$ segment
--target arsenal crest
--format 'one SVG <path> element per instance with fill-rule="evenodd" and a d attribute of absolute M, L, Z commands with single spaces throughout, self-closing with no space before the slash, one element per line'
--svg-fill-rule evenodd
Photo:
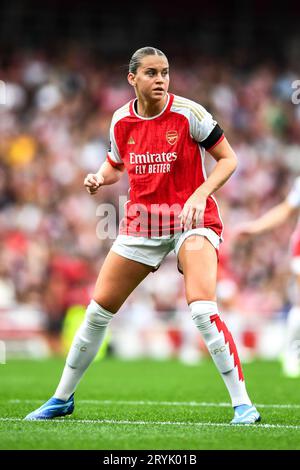
<path fill-rule="evenodd" d="M 176 130 L 171 130 L 173 131 L 167 131 L 166 134 L 166 138 L 167 142 L 171 145 L 173 145 L 177 142 L 178 138 L 178 134 Z"/>

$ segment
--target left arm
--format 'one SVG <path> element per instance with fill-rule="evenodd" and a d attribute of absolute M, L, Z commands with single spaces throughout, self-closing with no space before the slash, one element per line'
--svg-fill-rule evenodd
<path fill-rule="evenodd" d="M 181 219 L 181 224 L 184 230 L 188 230 L 199 224 L 204 215 L 207 198 L 224 185 L 224 184 L 234 172 L 237 166 L 237 158 L 232 148 L 225 137 L 223 140 L 210 150 L 207 150 L 217 162 L 215 167 L 210 175 L 204 183 L 199 186 L 186 202 L 179 216 Z"/>

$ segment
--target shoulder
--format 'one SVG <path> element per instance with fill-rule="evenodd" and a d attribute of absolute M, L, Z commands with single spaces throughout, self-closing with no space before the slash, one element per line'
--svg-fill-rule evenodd
<path fill-rule="evenodd" d="M 187 98 L 176 95 L 174 95 L 174 97 L 173 102 L 171 107 L 171 111 L 186 115 L 187 116 L 193 117 L 200 121 L 201 121 L 209 114 L 205 108 L 200 104 L 194 101 Z"/>
<path fill-rule="evenodd" d="M 115 126 L 117 123 L 118 122 L 124 118 L 130 115 L 130 106 L 132 102 L 132 100 L 131 100 L 121 107 L 117 109 L 114 113 L 112 117 L 112 126 Z"/>

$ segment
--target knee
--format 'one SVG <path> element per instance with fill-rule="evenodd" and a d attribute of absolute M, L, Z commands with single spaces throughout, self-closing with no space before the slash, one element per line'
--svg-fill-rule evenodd
<path fill-rule="evenodd" d="M 204 288 L 200 288 L 197 286 L 191 286 L 188 288 L 186 288 L 186 298 L 187 302 L 189 305 L 194 302 L 199 301 L 203 302 L 207 301 L 212 302 L 216 302 L 216 296 L 215 291 L 214 289 Z"/>
<path fill-rule="evenodd" d="M 209 275 L 205 281 L 194 275 L 192 276 L 186 276 L 185 283 L 185 287 L 187 303 L 190 304 L 196 301 L 211 301 L 216 302 L 216 284 L 214 280 L 209 278 Z"/>
<path fill-rule="evenodd" d="M 93 298 L 94 300 L 97 304 L 102 306 L 105 310 L 113 314 L 116 314 L 123 302 L 120 303 L 116 297 L 117 296 L 107 295 L 103 294 L 103 292 L 99 293 L 98 294 L 94 292 Z"/>

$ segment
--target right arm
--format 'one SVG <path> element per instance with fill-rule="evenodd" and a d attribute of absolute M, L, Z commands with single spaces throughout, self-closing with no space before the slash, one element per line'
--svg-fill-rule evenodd
<path fill-rule="evenodd" d="M 104 185 L 110 185 L 115 183 L 119 181 L 125 169 L 123 162 L 119 153 L 118 147 L 116 142 L 114 130 L 115 122 L 114 121 L 114 116 L 110 127 L 110 147 L 108 151 L 106 161 L 102 164 L 100 168 L 96 174 L 88 174 L 84 180 L 84 184 L 87 190 L 91 195 L 96 194 L 99 188 Z"/>
<path fill-rule="evenodd" d="M 117 112 L 113 116 L 112 122 L 110 128 L 110 147 L 108 151 L 106 160 L 101 166 L 97 173 L 93 174 L 88 174 L 84 180 L 84 184 L 87 190 L 91 195 L 96 194 L 99 188 L 104 185 L 110 185 L 115 183 L 119 181 L 125 169 L 125 167 L 121 157 L 119 151 L 115 136 L 115 127 L 116 121 L 115 117 Z"/>
<path fill-rule="evenodd" d="M 277 205 L 271 209 L 262 216 L 255 220 L 241 224 L 237 229 L 238 235 L 257 235 L 272 229 L 280 225 L 286 221 L 300 209 L 290 204 L 289 200 L 287 199 L 281 203 Z"/>
<path fill-rule="evenodd" d="M 125 169 L 124 165 L 119 165 L 115 167 L 106 160 L 101 166 L 97 173 L 93 174 L 89 174 L 85 177 L 84 181 L 84 185 L 89 193 L 93 195 L 97 193 L 98 190 L 101 186 L 114 184 L 119 181 Z"/>

